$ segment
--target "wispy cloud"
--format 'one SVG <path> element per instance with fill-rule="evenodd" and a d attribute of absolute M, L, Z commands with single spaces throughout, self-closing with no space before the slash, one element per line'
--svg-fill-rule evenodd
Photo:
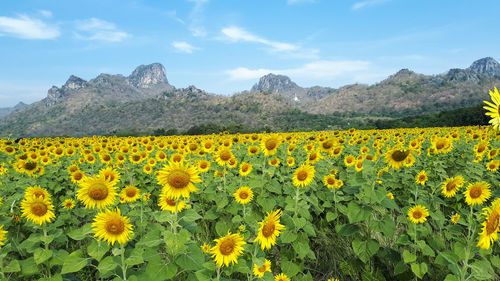
<path fill-rule="evenodd" d="M 52 13 L 51 11 L 45 10 L 41 10 L 37 11 L 44 17 L 47 18 L 51 18 L 53 14 Z"/>
<path fill-rule="evenodd" d="M 8 35 L 14 37 L 25 39 L 52 39 L 58 37 L 60 34 L 59 28 L 48 24 L 39 19 L 33 18 L 26 15 L 19 15 L 15 18 L 9 17 L 0 17 L 0 35 Z"/>
<path fill-rule="evenodd" d="M 115 24 L 110 22 L 95 18 L 91 18 L 89 19 L 77 21 L 76 28 L 79 32 L 75 32 L 75 37 L 79 39 L 86 40 L 92 40 L 112 42 L 119 42 L 131 36 L 131 35 L 125 32 L 118 29 Z"/>
<path fill-rule="evenodd" d="M 249 80 L 258 78 L 269 73 L 281 74 L 299 77 L 306 79 L 331 79 L 343 75 L 360 71 L 367 70 L 370 66 L 370 62 L 358 60 L 348 61 L 320 60 L 308 63 L 296 68 L 280 69 L 267 69 L 263 68 L 257 69 L 249 69 L 245 67 L 240 67 L 225 71 L 225 74 L 228 75 L 230 80 Z"/>
<path fill-rule="evenodd" d="M 189 18 L 190 19 L 189 28 L 193 36 L 198 37 L 205 37 L 207 33 L 203 25 L 202 25 L 204 9 L 205 4 L 209 2 L 209 0 L 187 0 L 196 4 L 190 13 Z"/>
<path fill-rule="evenodd" d="M 239 27 L 233 26 L 227 27 L 222 29 L 221 31 L 224 36 L 224 38 L 234 42 L 242 41 L 249 42 L 260 43 L 266 45 L 270 47 L 275 51 L 291 51 L 298 50 L 299 46 L 293 44 L 269 40 L 253 34 Z"/>
<path fill-rule="evenodd" d="M 363 8 L 380 4 L 391 1 L 392 0 L 369 0 L 365 1 L 357 2 L 352 5 L 352 9 L 355 10 L 357 10 Z"/>
<path fill-rule="evenodd" d="M 303 3 L 312 3 L 316 1 L 314 0 L 287 0 L 287 4 L 290 5 L 298 4 Z"/>
<path fill-rule="evenodd" d="M 191 53 L 194 51 L 200 49 L 196 47 L 195 47 L 188 43 L 184 41 L 175 41 L 171 43 L 173 44 L 172 45 L 178 52 L 187 53 Z"/>
<path fill-rule="evenodd" d="M 181 18 L 177 16 L 177 14 L 176 10 L 171 10 L 173 11 L 167 11 L 166 14 L 168 17 L 182 24 L 185 24 L 185 21 L 181 19 Z"/>

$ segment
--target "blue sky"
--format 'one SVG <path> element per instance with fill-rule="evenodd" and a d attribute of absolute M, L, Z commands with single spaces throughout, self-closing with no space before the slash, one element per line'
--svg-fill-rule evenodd
<path fill-rule="evenodd" d="M 12 106 L 21 101 L 31 103 L 42 99 L 52 85 L 60 86 L 73 74 L 89 81 L 101 73 L 129 75 L 138 65 L 159 62 L 166 66 L 168 82 L 179 88 L 194 85 L 209 92 L 228 95 L 248 89 L 262 76 L 270 72 L 284 74 L 301 86 L 307 87 L 316 85 L 338 87 L 356 82 L 370 84 L 380 81 L 402 68 L 407 68 L 423 74 L 438 74 L 453 68 L 467 68 L 474 60 L 488 56 L 500 60 L 500 33 L 498 17 L 500 1 L 430 0 L 264 0 L 260 1 L 226 0 L 169 0 L 165 1 L 93 0 L 79 1 L 27 0 L 23 1 L 0 1 L 0 107 Z"/>

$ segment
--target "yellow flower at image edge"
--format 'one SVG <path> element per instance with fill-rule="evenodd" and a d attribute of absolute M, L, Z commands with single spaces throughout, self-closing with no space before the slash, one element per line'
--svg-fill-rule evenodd
<path fill-rule="evenodd" d="M 98 213 L 94 219 L 92 226 L 95 236 L 99 241 L 104 240 L 108 242 L 108 244 L 114 245 L 115 241 L 120 244 L 124 244 L 130 240 L 130 235 L 133 234 L 132 227 L 129 217 L 121 216 L 120 211 L 117 207 L 115 211 L 107 210 L 103 212 Z"/>
<path fill-rule="evenodd" d="M 189 166 L 185 166 L 181 163 L 175 162 L 169 162 L 168 166 L 166 165 L 159 171 L 157 176 L 158 184 L 163 185 L 163 192 L 164 192 L 173 199 L 177 199 L 181 197 L 185 198 L 189 198 L 191 192 L 195 192 L 198 190 L 193 183 L 197 183 L 201 182 L 199 175 L 199 171 L 195 167 Z"/>
<path fill-rule="evenodd" d="M 266 249 L 270 249 L 272 246 L 276 244 L 276 239 L 281 233 L 281 231 L 285 229 L 284 225 L 280 224 L 280 218 L 282 214 L 281 208 L 271 213 L 266 213 L 268 214 L 264 221 L 259 222 L 260 226 L 257 236 L 254 242 L 258 241 L 261 246 L 262 250 Z"/>
<path fill-rule="evenodd" d="M 429 216 L 429 213 L 426 207 L 419 205 L 417 205 L 409 209 L 408 214 L 408 218 L 411 222 L 415 224 L 422 223 L 426 221 L 428 216 Z"/>
<path fill-rule="evenodd" d="M 492 243 L 498 239 L 498 233 L 500 225 L 500 199 L 498 199 L 493 202 L 491 207 L 485 208 L 482 210 L 486 211 L 482 214 L 486 217 L 482 225 L 482 231 L 479 235 L 479 241 L 477 246 L 483 249 L 489 249 Z"/>
<path fill-rule="evenodd" d="M 5 245 L 4 241 L 8 238 L 6 238 L 7 231 L 3 230 L 4 225 L 0 225 L 0 246 Z"/>
<path fill-rule="evenodd" d="M 489 122 L 493 127 L 497 131 L 500 127 L 500 94 L 495 86 L 493 93 L 490 89 L 489 93 L 493 103 L 492 103 L 488 101 L 483 102 L 489 106 L 487 106 L 482 107 L 490 112 L 485 113 L 492 118 Z"/>
<path fill-rule="evenodd" d="M 285 274 L 281 273 L 275 276 L 275 281 L 288 281 L 290 280 Z"/>
<path fill-rule="evenodd" d="M 221 238 L 214 240 L 216 245 L 209 250 L 216 263 L 220 267 L 224 266 L 229 266 L 229 263 L 233 264 L 238 263 L 237 258 L 242 254 L 244 249 L 241 247 L 247 243 L 243 240 L 243 236 L 238 233 L 232 234 L 228 231 L 227 235 Z"/>
<path fill-rule="evenodd" d="M 96 207 L 100 209 L 104 208 L 110 205 L 114 204 L 116 197 L 116 187 L 110 184 L 104 177 L 99 176 L 97 177 L 85 177 L 83 181 L 78 184 L 82 187 L 77 191 L 77 199 L 83 202 L 86 208 L 94 209 Z"/>
<path fill-rule="evenodd" d="M 50 222 L 55 216 L 52 211 L 54 207 L 51 202 L 50 199 L 41 197 L 32 196 L 24 199 L 21 203 L 22 216 L 28 218 L 26 219 L 40 225 L 44 223 Z"/>

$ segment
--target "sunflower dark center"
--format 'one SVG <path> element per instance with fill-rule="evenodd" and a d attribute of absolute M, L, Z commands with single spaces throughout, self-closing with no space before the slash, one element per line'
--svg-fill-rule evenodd
<path fill-rule="evenodd" d="M 235 243 L 231 240 L 226 240 L 222 242 L 219 248 L 222 255 L 229 255 L 234 252 Z"/>
<path fill-rule="evenodd" d="M 335 179 L 333 177 L 329 177 L 328 179 L 327 177 L 327 182 L 330 186 L 331 185 L 335 184 Z"/>
<path fill-rule="evenodd" d="M 317 158 L 317 154 L 315 153 L 313 153 L 309 155 L 309 160 L 313 161 L 314 160 Z"/>
<path fill-rule="evenodd" d="M 324 141 L 322 145 L 324 149 L 329 149 L 333 147 L 333 142 L 331 141 L 326 141 L 325 143 Z"/>
<path fill-rule="evenodd" d="M 110 219 L 112 220 L 107 221 L 105 227 L 107 232 L 111 234 L 118 235 L 124 232 L 125 228 L 125 224 L 121 220 L 117 218 Z"/>
<path fill-rule="evenodd" d="M 29 162 L 25 162 L 23 166 L 25 170 L 31 171 L 36 169 L 37 167 L 37 163 L 35 162 L 27 161 Z"/>
<path fill-rule="evenodd" d="M 276 148 L 277 146 L 277 141 L 274 139 L 270 139 L 266 141 L 265 146 L 267 150 L 272 150 Z"/>
<path fill-rule="evenodd" d="M 166 199 L 166 203 L 170 206 L 174 206 L 175 208 L 176 205 L 176 201 L 175 201 L 171 199 Z"/>
<path fill-rule="evenodd" d="M 262 231 L 262 235 L 267 238 L 271 236 L 273 234 L 275 230 L 275 226 L 274 222 L 270 221 L 263 226 Z"/>
<path fill-rule="evenodd" d="M 128 197 L 132 198 L 136 196 L 137 192 L 134 188 L 130 188 L 128 189 L 127 189 L 126 193 L 127 197 Z"/>
<path fill-rule="evenodd" d="M 486 231 L 487 235 L 489 235 L 495 232 L 497 229 L 500 223 L 500 216 L 498 212 L 496 211 L 494 211 L 489 217 L 486 223 Z"/>
<path fill-rule="evenodd" d="M 392 159 L 397 162 L 401 162 L 405 160 L 409 154 L 409 151 L 408 151 L 397 150 L 392 153 Z"/>
<path fill-rule="evenodd" d="M 205 162 L 201 162 L 200 164 L 200 168 L 204 169 L 207 168 L 208 164 Z"/>
<path fill-rule="evenodd" d="M 212 144 L 210 143 L 205 143 L 204 146 L 206 149 L 210 149 L 212 146 Z"/>
<path fill-rule="evenodd" d="M 39 190 L 35 191 L 34 191 L 33 195 L 34 193 L 35 197 L 39 197 L 39 196 L 43 198 L 45 198 L 45 195 L 43 191 Z"/>
<path fill-rule="evenodd" d="M 73 178 L 77 181 L 81 180 L 83 176 L 82 173 L 74 173 L 73 176 Z"/>
<path fill-rule="evenodd" d="M 420 175 L 419 177 L 419 181 L 424 181 L 426 178 L 426 176 L 424 175 Z"/>
<path fill-rule="evenodd" d="M 242 191 L 239 193 L 239 197 L 242 199 L 247 199 L 249 195 L 246 191 Z"/>
<path fill-rule="evenodd" d="M 103 158 L 104 161 L 110 161 L 111 159 L 112 158 L 108 155 L 104 155 Z"/>
<path fill-rule="evenodd" d="M 88 196 L 94 200 L 103 200 L 107 198 L 108 194 L 108 189 L 106 185 L 102 183 L 94 183 L 89 189 Z"/>
<path fill-rule="evenodd" d="M 436 147 L 439 151 L 439 149 L 443 149 L 446 145 L 447 144 L 446 141 L 442 140 L 440 140 L 436 143 Z"/>
<path fill-rule="evenodd" d="M 250 150 L 251 153 L 256 153 L 257 152 L 257 148 L 253 147 L 251 147 Z"/>
<path fill-rule="evenodd" d="M 189 149 L 192 151 L 194 151 L 198 148 L 197 144 L 193 144 L 195 143 L 189 145 Z"/>
<path fill-rule="evenodd" d="M 486 148 L 487 147 L 483 144 L 480 144 L 478 148 L 478 152 L 480 153 L 484 151 Z"/>
<path fill-rule="evenodd" d="M 297 175 L 297 179 L 300 181 L 304 181 L 308 176 L 308 175 L 307 171 L 299 171 Z"/>
<path fill-rule="evenodd" d="M 39 202 L 32 204 L 31 207 L 31 213 L 33 213 L 35 215 L 40 217 L 45 215 L 47 213 L 48 209 L 46 204 Z"/>
<path fill-rule="evenodd" d="M 248 166 L 247 165 L 243 165 L 241 169 L 242 171 L 243 172 L 249 171 L 248 170 Z"/>
<path fill-rule="evenodd" d="M 277 160 L 276 159 L 272 159 L 271 162 L 272 165 L 276 165 L 277 164 Z"/>
<path fill-rule="evenodd" d="M 417 210 L 413 212 L 413 218 L 416 219 L 420 219 L 423 215 L 421 211 L 419 210 Z"/>
<path fill-rule="evenodd" d="M 449 182 L 446 186 L 446 190 L 449 192 L 455 189 L 456 188 L 456 184 L 455 180 L 453 180 Z"/>
<path fill-rule="evenodd" d="M 168 180 L 168 182 L 170 186 L 177 189 L 181 189 L 185 187 L 189 184 L 190 178 L 189 174 L 183 171 L 174 171 L 169 175 Z"/>
<path fill-rule="evenodd" d="M 139 161 L 140 160 L 140 156 L 138 155 L 133 155 L 132 157 L 133 161 Z"/>
<path fill-rule="evenodd" d="M 228 161 L 231 157 L 231 153 L 229 151 L 225 150 L 226 151 L 221 152 L 220 156 L 221 160 L 226 161 Z"/>
<path fill-rule="evenodd" d="M 479 186 L 473 186 L 470 191 L 469 194 L 472 199 L 474 199 L 479 198 L 482 194 L 482 188 Z"/>
<path fill-rule="evenodd" d="M 340 148 L 337 148 L 334 150 L 334 154 L 339 154 L 341 150 Z"/>

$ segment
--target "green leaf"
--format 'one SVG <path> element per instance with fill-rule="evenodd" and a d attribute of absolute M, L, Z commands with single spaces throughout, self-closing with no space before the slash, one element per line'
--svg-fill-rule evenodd
<path fill-rule="evenodd" d="M 108 252 L 109 248 L 109 247 L 108 243 L 103 242 L 99 242 L 95 240 L 92 240 L 91 244 L 88 246 L 87 251 L 89 255 L 98 261 L 100 261 L 104 255 Z"/>
<path fill-rule="evenodd" d="M 403 253 L 403 261 L 406 263 L 410 263 L 415 262 L 417 257 L 416 256 L 416 255 L 412 253 L 407 250 L 404 250 Z"/>
<path fill-rule="evenodd" d="M 367 241 L 364 241 L 357 239 L 352 242 L 353 249 L 356 255 L 365 263 L 378 251 L 379 247 L 379 245 L 377 241 L 372 239 Z"/>
<path fill-rule="evenodd" d="M 68 231 L 68 236 L 74 240 L 80 241 L 87 237 L 89 233 L 92 233 L 92 228 L 90 223 L 86 224 L 80 228 L 75 228 L 69 232 Z"/>
<path fill-rule="evenodd" d="M 294 242 L 297 238 L 297 234 L 295 232 L 289 231 L 287 228 L 282 234 L 280 237 L 282 243 L 290 243 Z"/>
<path fill-rule="evenodd" d="M 327 222 L 330 222 L 334 220 L 338 217 L 338 214 L 339 213 L 335 212 L 328 211 L 326 215 L 326 218 Z"/>
<path fill-rule="evenodd" d="M 368 218 L 371 214 L 371 210 L 369 207 L 365 206 L 361 206 L 356 203 L 357 202 L 351 201 L 348 205 L 347 212 L 348 218 L 350 223 L 355 223 L 363 221 Z"/>
<path fill-rule="evenodd" d="M 11 273 L 20 272 L 21 270 L 21 268 L 19 262 L 16 260 L 12 260 L 8 265 L 3 268 L 3 272 L 7 273 Z"/>
<path fill-rule="evenodd" d="M 293 262 L 286 260 L 284 260 L 281 265 L 281 268 L 284 274 L 288 276 L 287 277 L 291 278 L 298 274 L 301 270 L 299 266 Z"/>
<path fill-rule="evenodd" d="M 22 275 L 32 275 L 39 272 L 37 265 L 35 262 L 33 257 L 30 257 L 30 258 L 20 261 Z"/>
<path fill-rule="evenodd" d="M 64 262 L 69 254 L 67 251 L 63 250 L 56 250 L 54 253 L 52 258 L 49 263 L 51 265 L 49 266 L 59 265 L 63 265 Z"/>
<path fill-rule="evenodd" d="M 176 258 L 175 262 L 183 269 L 186 270 L 197 270 L 203 267 L 203 263 L 205 262 L 205 256 L 203 252 L 199 246 L 195 244 L 190 244 L 188 247 L 188 252 Z"/>
<path fill-rule="evenodd" d="M 184 244 L 190 239 L 190 234 L 187 230 L 183 229 L 180 232 L 175 234 L 169 231 L 165 231 L 164 234 L 164 239 L 166 251 L 171 255 L 175 257 L 175 256 L 179 254 L 184 253 L 187 248 L 188 247 Z"/>
<path fill-rule="evenodd" d="M 411 266 L 411 268 L 414 274 L 420 279 L 422 279 L 425 274 L 427 273 L 428 269 L 427 264 L 425 263 L 412 263 Z"/>
<path fill-rule="evenodd" d="M 350 236 L 354 235 L 358 233 L 360 229 L 359 226 L 358 226 L 354 224 L 346 224 L 342 226 L 342 227 L 338 233 L 339 235 L 346 236 Z"/>
<path fill-rule="evenodd" d="M 40 264 L 52 257 L 52 252 L 53 251 L 40 248 L 34 251 L 34 259 L 36 263 L 36 264 Z"/>
<path fill-rule="evenodd" d="M 424 255 L 434 257 L 435 255 L 434 251 L 429 247 L 431 246 L 427 245 L 425 241 L 421 240 L 417 241 L 417 243 L 418 247 L 419 246 L 421 250 Z"/>
<path fill-rule="evenodd" d="M 129 257 L 126 258 L 125 262 L 128 266 L 132 266 L 144 263 L 143 256 L 144 248 L 134 248 L 131 253 Z"/>
<path fill-rule="evenodd" d="M 78 250 L 74 252 L 68 255 L 68 256 L 64 262 L 62 267 L 61 274 L 71 273 L 72 272 L 76 272 L 80 270 L 87 265 L 87 258 L 83 258 L 82 255 L 82 250 Z"/>
<path fill-rule="evenodd" d="M 50 278 L 43 278 L 37 280 L 39 281 L 63 281 L 62 275 L 58 274 L 55 275 Z"/>
<path fill-rule="evenodd" d="M 189 209 L 182 212 L 182 217 L 181 219 L 187 222 L 193 222 L 197 220 L 203 218 L 193 209 Z"/>
<path fill-rule="evenodd" d="M 100 261 L 97 268 L 101 274 L 102 275 L 104 275 L 114 270 L 118 265 L 119 264 L 115 263 L 112 256 L 108 256 L 106 257 Z"/>
<path fill-rule="evenodd" d="M 177 266 L 173 263 L 164 264 L 160 256 L 158 255 L 151 259 L 148 263 L 146 267 L 146 272 L 147 280 L 163 281 L 164 280 L 170 279 L 176 275 L 178 269 Z"/>
<path fill-rule="evenodd" d="M 448 274 L 444 280 L 445 281 L 458 281 L 460 280 L 457 276 L 450 274 Z"/>
<path fill-rule="evenodd" d="M 230 224 L 224 221 L 218 221 L 215 226 L 216 232 L 217 233 L 219 237 L 221 237 L 225 236 L 230 229 Z"/>
<path fill-rule="evenodd" d="M 497 256 L 492 255 L 490 258 L 491 264 L 498 268 L 499 270 L 500 268 L 500 258 Z"/>

